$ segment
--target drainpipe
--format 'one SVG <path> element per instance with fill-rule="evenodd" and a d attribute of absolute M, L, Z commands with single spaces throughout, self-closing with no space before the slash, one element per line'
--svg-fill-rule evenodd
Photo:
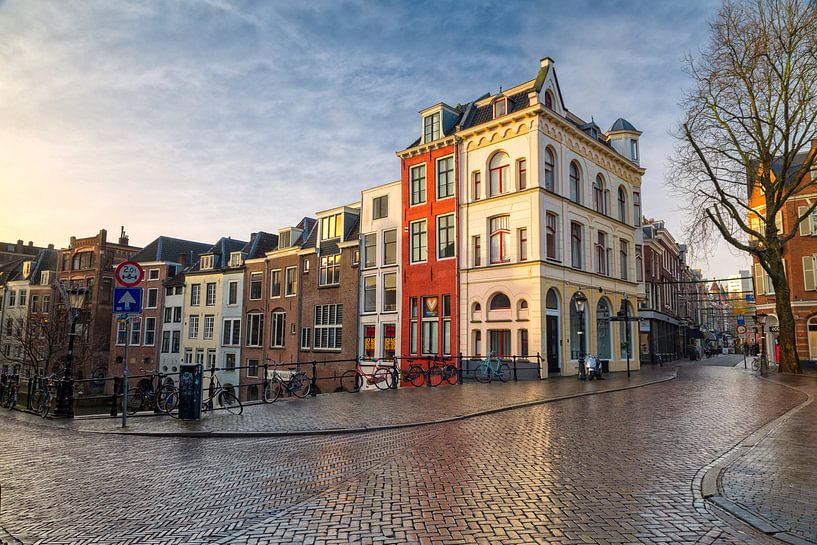
<path fill-rule="evenodd" d="M 460 272 L 461 246 L 461 236 L 457 236 L 455 250 L 455 292 L 457 300 L 456 305 L 452 305 L 456 310 L 456 328 L 452 328 L 452 332 L 456 331 L 455 337 L 456 343 L 452 342 L 451 351 L 452 355 L 463 352 L 459 346 L 461 332 L 459 325 L 463 323 L 467 324 L 460 315 L 461 307 L 461 302 L 460 298 L 461 292 Z M 461 165 L 460 156 L 460 141 L 455 138 L 455 225 L 458 232 L 461 232 L 460 223 L 460 174 Z M 464 353 L 468 354 L 467 345 Z M 466 339 L 468 337 L 466 324 Z"/>

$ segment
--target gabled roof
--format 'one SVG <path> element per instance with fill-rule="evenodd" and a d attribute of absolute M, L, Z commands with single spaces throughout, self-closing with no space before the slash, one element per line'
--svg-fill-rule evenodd
<path fill-rule="evenodd" d="M 199 258 L 205 255 L 213 255 L 213 270 L 224 270 L 228 261 L 229 255 L 233 252 L 240 252 L 247 245 L 247 241 L 241 241 L 227 237 L 223 237 L 206 251 L 199 254 Z M 200 271 L 200 258 L 191 270 Z"/>
<path fill-rule="evenodd" d="M 207 252 L 210 247 L 208 244 L 187 240 L 164 236 L 159 236 L 145 247 L 133 256 L 132 260 L 139 262 L 178 262 L 181 255 L 194 256 Z"/>
<path fill-rule="evenodd" d="M 475 106 L 473 114 L 468 116 L 469 118 L 462 126 L 462 128 L 468 128 L 485 123 L 494 119 L 493 115 L 495 99 L 487 104 L 480 106 Z M 530 90 L 528 89 L 506 97 L 507 101 L 506 115 L 521 110 L 530 106 L 530 100 L 528 95 Z M 499 95 L 493 98 L 499 98 Z"/>
<path fill-rule="evenodd" d="M 57 270 L 58 254 L 56 250 L 47 248 L 41 250 L 33 261 L 29 278 L 29 282 L 33 284 L 39 284 L 42 271 Z"/>
<path fill-rule="evenodd" d="M 346 241 L 352 240 L 358 238 L 359 234 L 359 230 L 360 216 L 352 214 L 346 214 L 346 216 L 344 219 L 344 235 L 343 240 Z"/>
<path fill-rule="evenodd" d="M 278 235 L 261 231 L 252 234 L 251 239 L 241 250 L 245 259 L 253 259 L 258 257 L 262 257 L 269 251 L 277 249 L 279 239 Z"/>

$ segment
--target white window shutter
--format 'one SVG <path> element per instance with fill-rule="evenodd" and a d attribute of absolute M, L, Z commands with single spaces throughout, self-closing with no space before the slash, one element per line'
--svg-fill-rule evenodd
<path fill-rule="evenodd" d="M 817 234 L 817 212 L 812 212 L 812 213 L 809 218 L 810 232 L 811 235 Z"/>
<path fill-rule="evenodd" d="M 775 224 L 777 228 L 779 233 L 783 233 L 783 222 L 782 211 L 778 211 L 776 215 L 775 216 Z"/>
<path fill-rule="evenodd" d="M 812 223 L 815 216 L 811 216 L 804 219 L 800 224 L 799 228 L 799 232 L 800 236 L 807 236 L 811 235 L 812 229 Z M 809 208 L 804 206 L 798 206 L 798 217 L 802 218 L 805 213 Z"/>
<path fill-rule="evenodd" d="M 802 256 L 804 280 L 804 289 L 807 291 L 814 291 L 817 287 L 817 280 L 815 277 L 815 268 L 814 255 Z"/>
<path fill-rule="evenodd" d="M 762 295 L 766 293 L 765 280 L 765 271 L 758 262 L 755 266 L 755 290 L 758 295 Z"/>

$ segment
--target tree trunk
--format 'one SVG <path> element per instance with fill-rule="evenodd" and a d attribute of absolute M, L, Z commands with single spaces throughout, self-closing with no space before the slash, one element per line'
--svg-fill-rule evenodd
<path fill-rule="evenodd" d="M 790 290 L 781 258 L 778 256 L 771 257 L 767 262 L 770 277 L 775 291 L 776 307 L 776 312 L 779 324 L 778 341 L 780 348 L 780 355 L 779 368 L 781 372 L 801 374 L 796 346 L 795 323 L 791 305 Z M 766 346 L 768 350 L 772 347 Z"/>

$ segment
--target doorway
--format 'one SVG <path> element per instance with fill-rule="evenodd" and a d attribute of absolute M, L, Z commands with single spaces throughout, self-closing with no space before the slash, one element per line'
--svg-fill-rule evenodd
<path fill-rule="evenodd" d="M 560 346 L 561 342 L 560 327 L 559 302 L 558 294 L 554 288 L 548 290 L 546 298 L 546 323 L 545 325 L 546 353 L 548 368 L 548 375 L 560 373 Z"/>

